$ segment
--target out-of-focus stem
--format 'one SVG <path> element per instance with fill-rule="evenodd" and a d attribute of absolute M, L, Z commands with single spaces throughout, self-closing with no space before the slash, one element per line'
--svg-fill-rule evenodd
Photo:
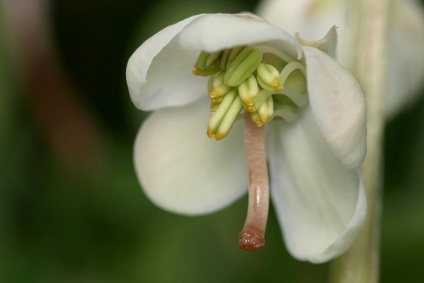
<path fill-rule="evenodd" d="M 60 63 L 52 37 L 49 9 L 52 2 L 51 0 L 0 0 L 0 12 L 4 12 L 6 33 L 11 42 L 7 42 L 13 51 L 12 58 L 14 64 L 20 67 L 15 70 L 22 80 L 23 89 L 30 110 L 43 136 L 53 151 L 69 168 L 78 172 L 95 169 L 102 163 L 102 137 L 94 117 L 78 98 L 77 92 Z"/>
<path fill-rule="evenodd" d="M 351 248 L 343 255 L 332 263 L 330 271 L 330 283 L 374 283 L 379 281 L 379 239 L 381 200 L 381 179 L 384 120 L 384 96 L 386 92 L 388 39 L 388 31 L 390 8 L 390 0 L 356 0 L 351 2 L 353 17 L 352 29 L 353 27 L 351 70 L 362 85 L 366 96 L 367 110 L 367 154 L 361 169 L 367 193 L 368 207 L 367 219 L 363 229 Z"/>

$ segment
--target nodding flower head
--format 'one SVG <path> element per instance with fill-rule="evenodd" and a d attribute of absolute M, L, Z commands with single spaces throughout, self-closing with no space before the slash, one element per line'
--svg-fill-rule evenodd
<path fill-rule="evenodd" d="M 333 27 L 322 40 L 311 42 L 292 36 L 258 17 L 248 14 L 203 14 L 190 17 L 160 31 L 141 45 L 130 58 L 127 68 L 127 82 L 132 100 L 139 109 L 153 112 L 144 122 L 136 139 L 134 157 L 137 175 L 144 191 L 155 204 L 169 211 L 187 215 L 198 215 L 212 212 L 231 204 L 248 190 L 249 198 L 246 222 L 239 236 L 239 246 L 247 250 L 254 250 L 263 245 L 269 204 L 269 194 L 273 201 L 288 250 L 296 258 L 313 262 L 324 262 L 339 255 L 346 250 L 355 237 L 365 218 L 366 204 L 364 189 L 358 167 L 365 155 L 365 104 L 361 88 L 353 76 L 332 58 L 335 48 L 336 31 Z"/>

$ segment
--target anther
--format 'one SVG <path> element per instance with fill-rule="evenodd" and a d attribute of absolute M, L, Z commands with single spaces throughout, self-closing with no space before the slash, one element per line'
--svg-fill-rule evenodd
<path fill-rule="evenodd" d="M 203 70 L 212 69 L 218 65 L 220 60 L 219 60 L 221 55 L 222 51 L 221 51 L 210 53 L 203 51 L 202 51 L 198 58 L 197 63 L 198 66 L 200 70 Z"/>
<path fill-rule="evenodd" d="M 262 88 L 269 91 L 278 92 L 283 88 L 282 77 L 281 79 L 280 73 L 275 67 L 269 64 L 267 64 L 261 63 L 258 67 L 257 72 L 257 76 L 258 82 Z"/>
<path fill-rule="evenodd" d="M 237 56 L 245 47 L 246 46 L 240 46 L 224 50 L 221 57 L 220 64 L 222 70 L 226 70 L 228 67 L 230 63 L 232 63 Z"/>
<path fill-rule="evenodd" d="M 248 112 L 253 112 L 248 110 L 251 109 L 254 105 L 254 100 L 253 100 L 259 93 L 259 87 L 256 79 L 254 75 L 250 75 L 248 79 L 246 79 L 243 83 L 239 85 L 238 89 L 239 95 L 242 100 L 244 104 L 245 108 Z"/>
<path fill-rule="evenodd" d="M 224 81 L 227 85 L 232 86 L 237 86 L 241 84 L 245 80 L 255 71 L 261 62 L 263 55 L 262 51 L 258 49 L 251 47 L 245 47 L 229 65 L 225 72 Z"/>
<path fill-rule="evenodd" d="M 221 51 L 210 53 L 203 51 L 202 51 L 199 56 L 194 66 L 193 74 L 195 75 L 202 76 L 208 76 L 212 75 L 216 73 L 220 70 L 220 58 L 222 51 Z"/>
<path fill-rule="evenodd" d="M 224 97 L 221 103 L 216 107 L 212 107 L 213 113 L 209 121 L 207 132 L 208 137 L 212 138 L 214 136 L 217 141 L 227 136 L 233 125 L 236 119 L 242 108 L 242 103 L 236 91 L 232 90 L 227 94 Z"/>
<path fill-rule="evenodd" d="M 221 72 L 217 74 L 217 75 L 210 78 L 208 84 L 209 94 L 210 98 L 216 98 L 221 97 L 228 93 L 232 88 L 224 83 L 224 72 Z"/>
<path fill-rule="evenodd" d="M 274 112 L 274 108 L 273 103 L 274 101 L 272 95 L 270 98 L 269 96 L 266 100 L 261 106 L 258 111 L 258 112 L 260 119 L 262 122 L 264 124 L 268 122 L 272 116 Z"/>

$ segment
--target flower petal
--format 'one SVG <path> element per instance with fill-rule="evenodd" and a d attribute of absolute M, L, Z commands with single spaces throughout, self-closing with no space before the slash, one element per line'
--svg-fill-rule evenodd
<path fill-rule="evenodd" d="M 131 98 L 137 108 L 147 111 L 159 109 L 164 107 L 184 105 L 193 101 L 206 94 L 205 88 L 207 79 L 205 78 L 197 77 L 192 74 L 193 66 L 199 53 L 182 49 L 174 38 L 185 26 L 201 15 L 197 15 L 188 18 L 173 25 L 169 26 L 157 33 L 142 44 L 133 54 L 130 58 L 127 65 L 126 74 L 127 82 Z"/>
<path fill-rule="evenodd" d="M 302 55 L 302 51 L 299 45 L 293 36 L 258 17 L 250 14 L 207 14 L 192 21 L 180 34 L 180 43 L 183 48 L 193 50 L 205 50 L 209 52 L 213 52 L 227 48 L 243 45 L 250 45 L 254 44 L 265 43 L 275 47 L 285 52 L 294 58 L 300 58 Z"/>
<path fill-rule="evenodd" d="M 298 42 L 303 46 L 307 46 L 316 48 L 322 51 L 327 54 L 333 58 L 335 58 L 337 42 L 337 35 L 336 26 L 333 26 L 322 39 L 317 40 L 313 41 L 308 41 L 304 39 L 297 32 L 295 36 Z"/>
<path fill-rule="evenodd" d="M 393 1 L 394 7 L 393 6 L 394 15 L 392 20 L 390 38 L 388 68 L 388 75 L 387 98 L 385 102 L 386 113 L 389 119 L 414 102 L 422 92 L 418 91 L 424 86 L 424 58 L 422 50 L 424 49 L 424 13 L 422 4 L 417 1 L 411 0 Z"/>
<path fill-rule="evenodd" d="M 206 132 L 209 116 L 209 107 L 206 99 L 182 107 L 159 110 L 150 115 L 143 124 L 136 139 L 134 156 L 136 172 L 146 194 L 155 204 L 164 209 L 172 212 L 190 215 L 202 214 L 211 212 L 226 206 L 238 198 L 247 191 L 247 179 L 243 140 L 243 129 L 240 123 L 235 124 L 229 136 L 225 139 L 218 142 L 207 137 Z"/>
<path fill-rule="evenodd" d="M 269 134 L 271 139 L 269 144 L 272 198 L 288 249 L 295 258 L 316 263 L 325 262 L 343 253 L 350 245 L 364 222 L 366 214 L 366 202 L 364 188 L 358 170 L 346 168 L 327 147 L 314 121 L 311 111 L 307 108 L 294 124 L 288 124 L 283 121 L 276 121 L 271 126 Z"/>
<path fill-rule="evenodd" d="M 333 151 L 337 157 L 341 159 L 342 163 L 351 168 L 357 167 L 362 161 L 365 155 L 366 149 L 366 117 L 365 100 L 361 87 L 354 77 L 345 69 L 326 54 L 317 49 L 309 47 L 303 47 L 305 55 L 307 78 L 307 83 L 310 105 L 317 124 L 323 135 L 327 144 Z"/>
<path fill-rule="evenodd" d="M 330 1 L 324 0 L 298 0 L 294 1 L 290 0 L 263 0 L 257 10 L 257 14 L 267 20 L 272 24 L 285 30 L 290 33 L 298 33 L 303 39 L 310 40 L 316 40 L 327 32 L 334 25 L 338 27 L 340 31 L 337 36 L 337 59 L 342 65 L 347 66 L 351 47 L 350 40 L 350 10 L 349 1 L 345 0 Z"/>

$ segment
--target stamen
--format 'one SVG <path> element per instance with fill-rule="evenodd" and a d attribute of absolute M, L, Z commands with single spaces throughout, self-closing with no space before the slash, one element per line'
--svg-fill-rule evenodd
<path fill-rule="evenodd" d="M 306 76 L 306 71 L 304 65 L 298 62 L 290 62 L 285 66 L 280 75 L 281 75 L 282 82 L 283 84 L 286 80 L 290 75 L 290 74 L 296 70 L 300 70 L 302 72 L 303 76 Z"/>
<path fill-rule="evenodd" d="M 272 97 L 269 97 L 261 106 L 258 111 L 258 113 L 263 124 L 267 123 L 272 116 L 274 112 L 274 108 L 273 101 L 274 101 Z"/>
<path fill-rule="evenodd" d="M 245 47 L 246 46 L 240 46 L 224 50 L 222 55 L 220 65 L 222 70 L 226 70 L 228 68 L 229 64 L 231 64 L 237 56 Z"/>
<path fill-rule="evenodd" d="M 308 103 L 306 75 L 306 70 L 303 64 L 288 54 L 272 46 L 260 45 L 254 46 L 239 46 L 210 53 L 203 51 L 199 54 L 193 73 L 200 76 L 209 76 L 207 87 L 211 104 L 210 109 L 212 114 L 208 124 L 207 135 L 218 140 L 225 138 L 228 134 L 236 120 L 238 120 L 241 112 L 248 112 L 252 121 L 257 127 L 261 127 L 277 116 L 289 122 L 296 120 L 298 110 Z"/>
<path fill-rule="evenodd" d="M 235 90 L 232 90 L 226 95 L 216 108 L 214 107 L 211 109 L 213 113 L 209 121 L 208 125 L 207 134 L 210 139 L 213 135 L 217 141 L 222 139 L 228 135 L 240 112 L 243 106 L 240 98 Z"/>
<path fill-rule="evenodd" d="M 258 82 L 263 89 L 273 92 L 277 92 L 283 89 L 283 82 L 279 72 L 273 65 L 261 63 L 258 67 L 257 70 L 257 76 Z"/>
<path fill-rule="evenodd" d="M 203 51 L 202 51 L 198 58 L 197 63 L 198 68 L 201 70 L 211 69 L 216 67 L 217 64 L 219 64 L 219 61 L 222 51 L 221 51 L 210 53 Z"/>
<path fill-rule="evenodd" d="M 263 103 L 270 97 L 275 93 L 270 92 L 266 90 L 262 89 L 257 96 L 254 97 L 253 102 L 253 106 L 248 109 L 249 112 L 253 112 L 258 110 Z"/>
<path fill-rule="evenodd" d="M 265 244 L 264 234 L 265 233 L 268 214 L 269 200 L 269 189 L 268 172 L 266 160 L 265 141 L 265 132 L 263 127 L 258 127 L 252 120 L 250 114 L 246 112 L 244 117 L 245 125 L 245 135 L 244 133 L 247 168 L 249 180 L 249 195 L 248 208 L 246 220 L 243 228 L 239 235 L 239 247 L 249 251 L 256 250 Z"/>
<path fill-rule="evenodd" d="M 208 82 L 208 89 L 210 98 L 216 98 L 221 97 L 228 93 L 232 88 L 224 83 L 224 72 L 222 71 L 215 76 L 211 76 Z"/>
<path fill-rule="evenodd" d="M 252 75 L 247 79 L 243 82 L 243 83 L 239 85 L 238 89 L 239 95 L 242 100 L 244 104 L 246 109 L 247 109 L 254 106 L 254 102 L 253 100 L 259 93 L 259 87 L 256 79 L 254 75 Z"/>
<path fill-rule="evenodd" d="M 237 86 L 241 84 L 245 80 L 257 69 L 262 60 L 263 54 L 261 50 L 250 47 L 245 47 L 237 56 L 233 61 L 229 64 L 224 76 L 224 81 L 227 85 L 232 86 Z"/>

